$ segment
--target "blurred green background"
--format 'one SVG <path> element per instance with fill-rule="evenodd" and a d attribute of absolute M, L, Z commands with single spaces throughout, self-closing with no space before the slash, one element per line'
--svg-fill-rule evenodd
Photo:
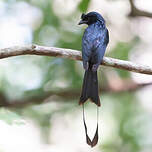
<path fill-rule="evenodd" d="M 72 152 L 91 151 L 85 142 L 85 137 L 84 128 L 82 120 L 82 107 L 78 105 L 84 71 L 81 62 L 65 59 L 51 57 L 35 56 L 30 56 L 26 55 L 4 59 L 0 59 L 0 152 L 22 151 L 31 152 L 35 151 L 40 152 Z M 110 42 L 106 52 L 106 56 L 126 60 L 130 60 L 142 64 L 152 65 L 151 57 L 152 43 L 151 45 L 152 33 L 152 22 L 151 17 L 134 17 L 129 16 L 131 10 L 129 0 L 31 0 L 0 0 L 0 48 L 10 47 L 16 45 L 27 45 L 32 43 L 40 45 L 74 49 L 81 51 L 81 40 L 85 26 L 77 26 L 82 12 L 97 11 L 102 14 L 106 21 L 110 36 Z M 101 102 L 99 127 L 99 143 L 92 151 L 97 152 L 152 152 L 152 102 L 151 85 L 152 77 L 147 75 L 137 74 L 122 70 L 101 66 L 98 73 L 99 81 Z M 96 114 L 96 106 L 88 102 L 86 106 L 87 123 L 89 127 L 89 134 L 93 135 L 95 130 Z M 152 11 L 152 2 L 149 0 L 138 0 L 134 3 L 140 10 Z"/>

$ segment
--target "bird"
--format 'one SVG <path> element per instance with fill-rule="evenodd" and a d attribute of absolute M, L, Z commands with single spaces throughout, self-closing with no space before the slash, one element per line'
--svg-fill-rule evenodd
<path fill-rule="evenodd" d="M 80 105 L 84 105 L 85 102 L 89 99 L 95 104 L 99 107 L 101 106 L 99 95 L 98 86 L 98 81 L 97 72 L 98 68 L 102 61 L 108 44 L 109 42 L 109 33 L 104 19 L 100 13 L 96 12 L 90 12 L 86 14 L 82 13 L 80 23 L 79 21 L 78 25 L 85 24 L 89 26 L 85 29 L 82 39 L 82 55 L 83 67 L 85 71 L 83 81 L 82 89 L 80 98 L 79 103 Z M 85 117 L 84 119 L 84 123 L 86 135 L 86 138 L 87 144 L 93 147 L 97 144 L 98 140 L 98 124 L 97 122 L 97 127 L 95 135 L 92 141 L 90 139 L 87 133 L 87 127 L 85 121 Z M 84 111 L 84 106 L 83 109 Z"/>

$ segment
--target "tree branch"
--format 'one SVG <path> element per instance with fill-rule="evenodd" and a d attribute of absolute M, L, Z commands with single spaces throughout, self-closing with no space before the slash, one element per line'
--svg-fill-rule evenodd
<path fill-rule="evenodd" d="M 64 58 L 66 58 L 76 60 L 82 60 L 81 53 L 82 52 L 74 50 L 68 49 L 58 48 L 54 47 L 50 47 L 34 45 L 30 45 L 32 46 L 17 46 L 8 48 L 0 49 L 0 59 L 14 56 L 25 55 L 33 55 L 50 56 Z M 126 61 L 112 58 L 108 57 L 104 57 L 103 60 L 102 65 L 116 68 L 126 70 L 135 72 L 140 73 L 152 75 L 152 67 L 143 65 L 136 64 L 129 61 Z"/>
<path fill-rule="evenodd" d="M 53 97 L 53 100 L 61 102 L 65 101 L 68 102 L 72 100 L 78 100 L 78 98 L 80 95 L 80 89 L 73 89 L 75 90 L 69 89 L 63 89 L 65 90 L 56 91 L 58 92 L 54 91 L 46 92 L 42 91 L 41 95 L 36 95 L 26 98 L 22 98 L 24 99 L 10 101 L 4 94 L 0 92 L 0 107 L 17 108 L 23 108 L 27 106 L 40 104 L 53 101 L 51 100 Z M 152 83 L 140 83 L 142 84 L 135 83 L 137 82 L 123 80 L 122 84 L 117 86 L 117 88 L 114 86 L 108 86 L 100 88 L 99 91 L 100 93 L 104 93 L 108 92 L 108 94 L 118 93 L 118 94 L 126 92 L 136 91 L 142 88 L 147 86 L 152 85 Z M 36 92 L 36 90 L 32 90 L 35 92 Z"/>
<path fill-rule="evenodd" d="M 129 0 L 130 5 L 131 9 L 131 13 L 130 11 L 129 16 L 134 17 L 142 17 L 140 16 L 144 17 L 147 17 L 152 18 L 152 13 L 145 11 L 140 10 L 137 8 L 136 7 L 134 3 L 134 0 Z"/>

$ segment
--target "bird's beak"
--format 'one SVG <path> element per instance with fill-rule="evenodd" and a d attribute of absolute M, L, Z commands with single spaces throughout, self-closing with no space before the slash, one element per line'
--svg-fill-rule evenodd
<path fill-rule="evenodd" d="M 79 25 L 84 24 L 88 23 L 87 22 L 83 20 L 79 20 L 81 21 L 77 24 Z"/>

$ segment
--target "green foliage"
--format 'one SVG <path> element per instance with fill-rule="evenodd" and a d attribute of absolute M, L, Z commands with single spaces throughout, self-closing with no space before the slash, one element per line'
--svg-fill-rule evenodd
<path fill-rule="evenodd" d="M 8 124 L 10 125 L 15 124 L 19 125 L 24 124 L 22 117 L 16 113 L 7 109 L 3 108 L 1 108 L 0 111 L 0 120 L 4 121 Z"/>
<path fill-rule="evenodd" d="M 134 152 L 139 152 L 142 147 L 141 143 L 141 139 L 144 140 L 145 138 L 145 133 L 143 127 L 146 125 L 143 125 L 143 121 L 142 119 L 144 111 L 140 104 L 139 103 L 134 93 L 128 92 L 123 92 L 125 93 L 109 95 L 108 94 L 104 95 L 103 99 L 103 103 L 104 109 L 107 112 L 103 112 L 106 116 L 111 115 L 109 116 L 113 123 L 111 124 L 115 126 L 113 129 L 112 134 L 113 138 L 110 138 L 101 145 L 101 149 L 106 152 L 108 152 L 127 151 L 129 148 L 129 151 Z M 146 119 L 144 120 L 147 125 L 149 124 L 148 119 L 147 121 L 145 116 Z M 109 126 L 109 123 L 104 125 Z"/>
<path fill-rule="evenodd" d="M 43 21 L 39 28 L 34 31 L 34 37 L 33 42 L 36 43 L 43 44 L 40 40 L 40 35 L 41 37 L 40 33 L 43 29 L 45 26 L 50 25 L 56 28 L 58 28 L 60 25 L 58 17 L 56 16 L 54 12 L 52 6 L 52 2 L 54 2 L 50 0 L 46 0 L 44 5 L 44 3 L 38 3 L 38 4 L 36 3 L 37 6 L 42 10 L 43 14 Z"/>
<path fill-rule="evenodd" d="M 78 6 L 79 10 L 82 12 L 86 12 L 90 3 L 90 0 L 81 0 L 81 1 Z"/>
<path fill-rule="evenodd" d="M 135 46 L 139 43 L 139 38 L 137 37 L 135 37 L 132 41 L 128 42 L 118 42 L 114 48 L 113 48 L 109 54 L 109 56 L 115 58 L 123 60 L 129 60 L 129 55 L 131 51 L 134 47 Z M 116 69 L 115 69 L 118 73 L 120 76 L 120 77 L 125 78 L 129 78 L 130 76 L 130 72 L 124 70 Z"/>
<path fill-rule="evenodd" d="M 137 45 L 138 42 L 139 44 L 139 39 L 140 38 L 136 37 L 134 39 L 129 42 L 118 42 L 115 47 L 114 47 L 109 55 L 114 58 L 116 58 L 124 60 L 128 60 L 129 54 L 131 50 L 132 50 L 135 45 Z"/>

